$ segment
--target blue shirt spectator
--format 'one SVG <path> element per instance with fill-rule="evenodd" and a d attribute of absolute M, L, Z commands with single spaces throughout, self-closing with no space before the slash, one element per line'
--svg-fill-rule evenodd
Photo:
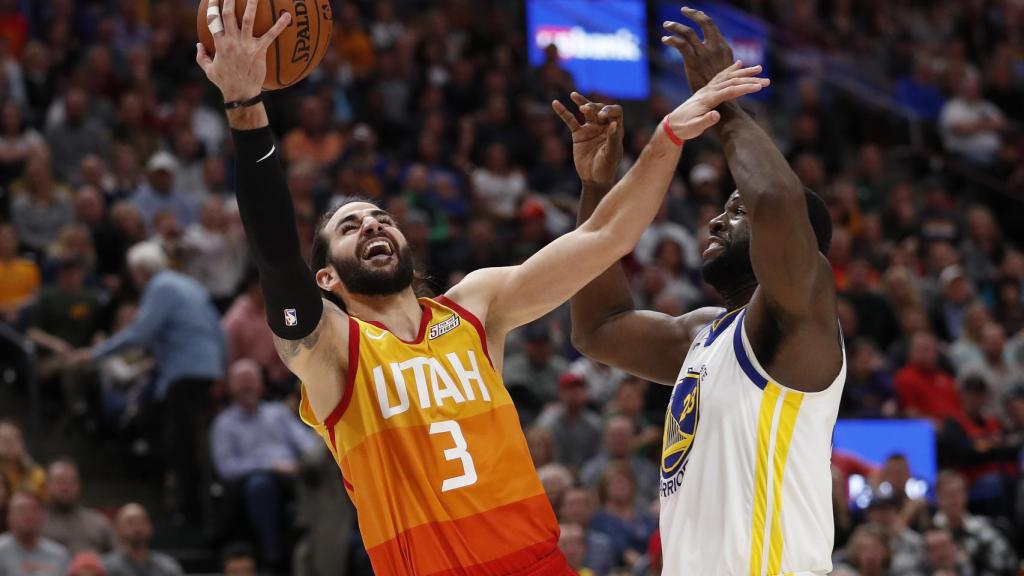
<path fill-rule="evenodd" d="M 141 244 L 130 250 L 128 260 L 137 284 L 144 286 L 140 305 L 134 320 L 129 325 L 93 350 L 92 359 L 98 360 L 131 346 L 146 346 L 153 355 L 158 373 L 154 388 L 159 399 L 164 396 L 170 383 L 186 378 L 217 380 L 223 377 L 227 356 L 226 343 L 217 312 L 204 288 L 193 279 L 177 272 L 163 269 L 162 254 L 155 245 Z M 143 256 L 152 251 L 159 252 L 158 262 L 145 262 Z M 150 277 L 139 282 L 139 274 Z M 139 261 L 133 262 L 133 252 Z"/>
<path fill-rule="evenodd" d="M 181 228 L 185 228 L 198 221 L 198 205 L 193 195 L 175 187 L 174 174 L 178 167 L 178 161 L 168 152 L 162 151 L 153 155 L 147 163 L 148 183 L 143 185 L 130 199 L 140 210 L 147 226 L 152 229 L 155 217 L 162 212 L 171 212 Z"/>

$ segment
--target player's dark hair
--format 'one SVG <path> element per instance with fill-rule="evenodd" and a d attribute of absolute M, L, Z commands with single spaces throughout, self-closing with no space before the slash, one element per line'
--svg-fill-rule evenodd
<path fill-rule="evenodd" d="M 337 211 L 343 207 L 352 203 L 368 203 L 379 207 L 378 203 L 370 199 L 359 196 L 350 196 L 340 203 L 326 211 L 319 220 L 316 226 L 310 254 L 310 266 L 314 275 L 321 269 L 327 266 L 330 246 L 330 239 L 323 233 L 328 223 Z M 419 296 L 427 296 L 432 295 L 429 285 L 429 277 L 416 269 L 414 263 L 413 278 L 413 290 Z M 323 297 L 336 305 L 342 310 L 347 312 L 347 308 L 341 298 L 334 294 L 321 288 L 320 292 Z"/>
<path fill-rule="evenodd" d="M 833 227 L 830 213 L 824 201 L 813 191 L 810 188 L 804 187 L 805 196 L 809 218 L 816 237 L 819 251 L 827 256 L 830 247 Z"/>

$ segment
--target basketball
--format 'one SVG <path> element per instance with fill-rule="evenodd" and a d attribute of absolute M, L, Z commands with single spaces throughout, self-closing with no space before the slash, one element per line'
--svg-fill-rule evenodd
<path fill-rule="evenodd" d="M 290 24 L 273 43 L 267 51 L 267 72 L 263 87 L 267 90 L 275 90 L 295 84 L 309 75 L 320 62 L 329 45 L 333 27 L 333 15 L 330 0 L 259 0 L 253 30 L 255 37 L 267 32 L 278 18 L 286 11 L 291 13 L 292 17 Z M 197 30 L 199 38 L 210 57 L 214 56 L 215 50 L 213 38 L 207 23 L 207 10 L 208 0 L 201 0 L 197 15 Z M 227 2 L 235 2 L 235 16 L 240 26 L 247 0 L 222 0 L 222 7 Z"/>

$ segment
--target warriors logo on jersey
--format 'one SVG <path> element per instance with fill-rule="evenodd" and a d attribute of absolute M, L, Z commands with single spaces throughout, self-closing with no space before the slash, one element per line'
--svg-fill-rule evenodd
<path fill-rule="evenodd" d="M 699 407 L 701 374 L 689 371 L 674 387 L 667 412 L 663 438 L 663 448 L 661 468 L 662 479 L 669 480 L 677 473 L 683 472 L 696 434 L 699 417 Z"/>

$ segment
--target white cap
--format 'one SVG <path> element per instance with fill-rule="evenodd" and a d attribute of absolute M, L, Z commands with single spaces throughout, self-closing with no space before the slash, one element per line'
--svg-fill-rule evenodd
<path fill-rule="evenodd" d="M 177 170 L 179 166 L 178 162 L 172 154 L 166 151 L 161 150 L 152 155 L 149 159 L 146 166 L 148 172 L 152 172 L 162 170 L 173 172 Z"/>
<path fill-rule="evenodd" d="M 713 182 L 719 178 L 718 170 L 706 163 L 701 163 L 694 166 L 689 175 L 691 185 L 696 186 L 708 183 Z"/>

